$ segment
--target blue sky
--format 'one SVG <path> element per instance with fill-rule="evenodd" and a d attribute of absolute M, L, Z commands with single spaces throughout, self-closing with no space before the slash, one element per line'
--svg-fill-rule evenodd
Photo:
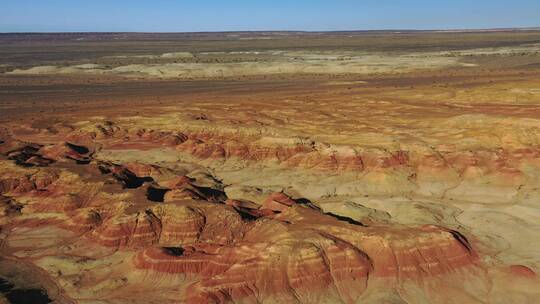
<path fill-rule="evenodd" d="M 451 29 L 474 28 L 516 27 L 540 27 L 540 0 L 430 0 L 326 0 L 270 0 L 264 1 L 250 0 L 199 0 L 183 1 L 161 0 L 152 1 L 120 0 L 0 0 L 0 32 L 12 32 L 31 31 L 35 32 L 62 31 L 142 31 L 153 32 L 208 31 L 269 30 L 360 30 L 383 29 Z"/>

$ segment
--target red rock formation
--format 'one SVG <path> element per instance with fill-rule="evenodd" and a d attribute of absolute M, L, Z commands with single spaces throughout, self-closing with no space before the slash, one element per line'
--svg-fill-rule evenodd
<path fill-rule="evenodd" d="M 103 220 L 102 216 L 98 209 L 90 208 L 82 208 L 75 211 L 67 213 L 67 221 L 64 221 L 58 226 L 69 230 L 80 233 L 85 233 L 92 230 L 96 228 L 102 224 Z"/>
<path fill-rule="evenodd" d="M 0 193 L 10 193 L 14 194 L 21 193 L 25 193 L 35 189 L 35 185 L 27 178 L 23 177 L 19 178 L 7 178 L 0 180 Z"/>
<path fill-rule="evenodd" d="M 274 211 L 280 211 L 278 212 L 286 211 L 288 207 L 290 207 L 296 204 L 296 201 L 293 200 L 289 197 L 283 193 L 279 192 L 278 192 L 271 194 L 263 203 L 261 207 L 263 209 L 268 209 Z"/>
<path fill-rule="evenodd" d="M 87 147 L 67 142 L 63 142 L 55 145 L 45 146 L 40 149 L 39 154 L 44 157 L 48 159 L 56 160 L 57 161 L 61 160 L 68 159 L 74 160 L 78 162 L 83 162 L 87 163 L 91 161 L 91 157 L 94 152 L 93 149 L 90 149 Z"/>
<path fill-rule="evenodd" d="M 195 179 L 158 166 L 140 163 L 119 164 L 97 161 L 86 165 L 93 152 L 71 144 L 64 143 L 57 145 L 48 145 L 20 153 L 21 167 L 31 163 L 31 157 L 55 160 L 55 168 L 23 169 L 0 176 L 0 193 L 20 199 L 22 204 L 3 198 L 3 214 L 11 219 L 4 229 L 53 226 L 72 231 L 83 242 L 115 252 L 136 252 L 132 259 L 124 262 L 124 270 L 134 267 L 146 275 L 183 274 L 191 280 L 184 297 L 188 303 L 264 302 L 357 303 L 372 282 L 385 282 L 387 288 L 399 288 L 404 284 L 413 284 L 421 289 L 431 284 L 443 284 L 446 276 L 466 273 L 473 277 L 481 264 L 477 251 L 464 235 L 454 230 L 432 225 L 409 227 L 389 223 L 369 226 L 347 217 L 324 212 L 316 205 L 305 199 L 295 199 L 281 192 L 272 193 L 260 205 L 246 200 L 228 200 L 220 187 L 201 186 Z M 127 147 L 115 141 L 126 141 L 146 147 L 168 145 L 201 158 L 236 158 L 248 161 L 278 160 L 283 165 L 326 171 L 355 171 L 390 168 L 415 167 L 438 175 L 450 167 L 443 159 L 432 155 L 412 156 L 407 152 L 366 152 L 357 154 L 320 151 L 309 145 L 263 147 L 248 143 L 246 138 L 202 134 L 182 136 L 177 133 L 146 130 L 123 130 L 119 127 L 107 126 L 95 136 L 107 147 Z M 518 178 L 511 165 L 512 153 L 453 153 L 445 154 L 445 158 L 456 164 L 455 169 L 464 176 L 482 175 L 493 171 L 508 177 Z M 513 265 L 508 272 L 521 277 L 535 277 L 534 272 L 524 266 Z M 77 165 L 60 163 L 67 159 L 77 160 L 86 169 L 79 175 L 64 168 Z M 163 197 L 158 203 L 149 196 L 152 190 L 159 190 Z M 139 197 L 146 190 L 147 197 Z"/>
<path fill-rule="evenodd" d="M 526 266 L 522 265 L 511 265 L 510 268 L 511 273 L 512 273 L 519 276 L 527 278 L 534 278 L 536 277 L 536 273 L 532 270 Z"/>
<path fill-rule="evenodd" d="M 180 273 L 197 276 L 199 281 L 189 288 L 188 299 L 193 303 L 254 302 L 268 300 L 311 302 L 342 301 L 353 304 L 362 294 L 370 277 L 391 278 L 397 283 L 409 280 L 429 280 L 431 276 L 457 271 L 462 268 L 475 267 L 476 255 L 466 240 L 450 231 L 433 226 L 428 226 L 417 229 L 391 229 L 387 227 L 367 228 L 344 223 L 310 208 L 295 206 L 281 214 L 291 213 L 287 224 L 262 219 L 253 223 L 247 231 L 243 240 L 230 245 L 216 245 L 197 243 L 177 248 L 175 253 L 166 248 L 155 248 L 145 249 L 135 256 L 134 263 L 138 268 L 167 273 Z"/>

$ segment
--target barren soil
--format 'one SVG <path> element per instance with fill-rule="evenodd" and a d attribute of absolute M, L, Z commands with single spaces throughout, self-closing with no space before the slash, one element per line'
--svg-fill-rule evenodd
<path fill-rule="evenodd" d="M 400 32 L 159 34 L 0 34 L 0 302 L 12 303 L 30 296 L 33 302 L 82 303 L 537 303 L 540 299 L 540 203 L 540 31 L 495 31 L 491 32 Z"/>

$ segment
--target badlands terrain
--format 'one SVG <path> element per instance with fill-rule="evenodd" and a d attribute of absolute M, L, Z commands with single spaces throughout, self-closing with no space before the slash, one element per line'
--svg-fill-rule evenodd
<path fill-rule="evenodd" d="M 540 303 L 540 30 L 504 30 L 476 32 L 355 32 L 311 33 L 289 32 L 170 34 L 0 34 L 0 303 L 514 303 Z"/>

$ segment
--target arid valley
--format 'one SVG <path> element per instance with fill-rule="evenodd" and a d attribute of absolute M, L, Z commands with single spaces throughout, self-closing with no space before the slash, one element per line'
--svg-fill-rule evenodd
<path fill-rule="evenodd" d="M 115 33 L 57 34 L 0 34 L 0 303 L 19 303 L 28 297 L 35 303 L 401 303 L 540 303 L 540 29 L 476 31 L 254 32 L 162 34 Z"/>

